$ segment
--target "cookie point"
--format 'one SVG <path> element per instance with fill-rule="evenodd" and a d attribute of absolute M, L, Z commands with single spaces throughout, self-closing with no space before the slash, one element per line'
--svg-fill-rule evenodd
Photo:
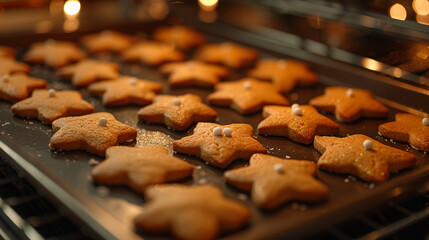
<path fill-rule="evenodd" d="M 221 136 L 222 134 L 222 128 L 218 127 L 215 127 L 213 130 L 213 135 L 216 136 Z"/>
<path fill-rule="evenodd" d="M 98 122 L 99 126 L 105 127 L 107 125 L 108 119 L 104 117 L 101 117 Z"/>
<path fill-rule="evenodd" d="M 373 142 L 370 140 L 365 140 L 363 143 L 363 145 L 366 151 L 367 150 L 371 150 L 373 146 Z"/>
<path fill-rule="evenodd" d="M 422 120 L 422 124 L 425 126 L 429 126 L 429 118 L 423 118 Z"/>
<path fill-rule="evenodd" d="M 250 81 L 246 81 L 243 83 L 243 87 L 246 89 L 250 89 L 252 86 L 251 82 Z"/>
<path fill-rule="evenodd" d="M 283 69 L 286 68 L 287 64 L 287 61 L 283 59 L 279 60 L 278 60 L 277 64 L 279 68 Z"/>
<path fill-rule="evenodd" d="M 302 116 L 302 110 L 298 105 L 297 107 L 293 107 L 292 110 L 293 114 L 297 116 Z"/>
<path fill-rule="evenodd" d="M 284 172 L 284 168 L 283 164 L 279 163 L 273 165 L 273 169 L 275 172 L 280 174 Z"/>
<path fill-rule="evenodd" d="M 178 98 L 173 99 L 173 102 L 172 102 L 174 106 L 180 106 L 181 104 L 181 100 Z"/>
<path fill-rule="evenodd" d="M 228 128 L 224 128 L 222 131 L 223 135 L 225 135 L 227 137 L 231 137 L 232 135 L 232 129 Z"/>
<path fill-rule="evenodd" d="M 354 89 L 350 88 L 346 90 L 346 93 L 347 97 L 351 98 L 354 97 Z"/>
<path fill-rule="evenodd" d="M 1 81 L 3 82 L 7 82 L 9 80 L 10 76 L 9 74 L 5 74 L 1 77 Z"/>
<path fill-rule="evenodd" d="M 50 98 L 55 97 L 55 95 L 56 91 L 53 89 L 49 89 L 48 92 L 48 97 Z"/>

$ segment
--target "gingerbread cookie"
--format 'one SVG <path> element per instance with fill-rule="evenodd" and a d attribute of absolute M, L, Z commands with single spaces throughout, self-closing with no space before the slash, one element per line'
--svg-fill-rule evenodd
<path fill-rule="evenodd" d="M 91 34 L 84 36 L 80 39 L 80 42 L 93 53 L 104 52 L 109 51 L 118 53 L 132 46 L 137 40 L 136 38 L 116 31 L 110 30 L 105 30 L 95 34 Z"/>
<path fill-rule="evenodd" d="M 116 146 L 106 149 L 106 159 L 98 165 L 93 168 L 91 174 L 92 179 L 100 183 L 110 185 L 120 185 L 125 184 L 137 191 L 143 193 L 148 186 L 162 183 L 176 181 L 191 176 L 193 171 L 194 167 L 186 162 L 176 157 L 169 155 L 166 148 L 159 146 L 148 146 L 137 148 L 122 146 Z"/>
<path fill-rule="evenodd" d="M 273 59 L 266 59 L 258 61 L 254 70 L 249 71 L 249 76 L 265 80 L 270 80 L 284 92 L 287 93 L 291 91 L 298 84 L 302 86 L 309 86 L 318 83 L 318 76 L 308 68 L 308 66 L 303 62 L 292 60 L 281 59 L 277 60 Z"/>
<path fill-rule="evenodd" d="M 42 88 L 46 88 L 47 84 L 47 81 L 39 78 L 33 78 L 21 73 L 18 73 L 13 75 L 8 75 L 8 74 L 0 76 L 0 99 L 5 100 L 10 102 L 14 102 L 19 101 L 26 98 L 31 94 L 33 90 Z"/>
<path fill-rule="evenodd" d="M 13 48 L 5 46 L 0 46 L 0 58 L 14 58 L 15 52 L 15 50 Z"/>
<path fill-rule="evenodd" d="M 249 221 L 251 214 L 250 210 L 245 206 L 239 203 L 223 197 L 221 190 L 214 186 L 209 185 L 199 186 L 169 185 L 158 185 L 148 188 L 145 192 L 145 197 L 148 202 L 143 206 L 142 213 L 135 218 L 135 223 L 137 227 L 149 232 L 171 232 L 177 239 L 194 240 L 203 240 L 215 239 L 221 233 L 231 232 L 240 228 Z"/>
<path fill-rule="evenodd" d="M 71 42 L 58 41 L 50 39 L 44 42 L 39 42 L 31 45 L 30 49 L 24 56 L 24 61 L 39 64 L 43 63 L 51 67 L 56 68 L 62 67 L 66 65 L 71 62 L 75 62 L 85 58 L 86 54 L 79 49 L 77 45 Z"/>
<path fill-rule="evenodd" d="M 161 73 L 171 74 L 169 78 L 169 85 L 173 87 L 191 86 L 208 87 L 214 87 L 220 80 L 220 78 L 224 78 L 228 76 L 229 72 L 227 68 L 221 66 L 192 61 L 176 63 L 171 63 L 163 65 L 160 69 Z"/>
<path fill-rule="evenodd" d="M 15 115 L 26 118 L 36 118 L 45 123 L 50 124 L 55 120 L 62 117 L 82 115 L 92 113 L 94 112 L 94 107 L 83 99 L 81 95 L 78 91 L 73 91 L 69 90 L 63 91 L 56 91 L 52 89 L 48 90 L 42 89 L 34 90 L 31 97 L 14 104 L 11 108 L 12 113 Z"/>
<path fill-rule="evenodd" d="M 201 61 L 211 63 L 220 63 L 232 68 L 239 68 L 251 66 L 254 62 L 258 59 L 259 55 L 257 51 L 253 49 L 245 47 L 229 42 L 225 42 L 220 44 L 208 44 L 200 48 L 195 55 L 195 59 Z"/>
<path fill-rule="evenodd" d="M 396 141 L 405 142 L 409 143 L 411 146 L 425 152 L 429 151 L 429 117 L 421 117 L 416 115 L 405 113 L 397 113 L 395 116 L 395 121 L 382 124 L 378 127 L 379 134 L 385 137 L 392 139 Z"/>
<path fill-rule="evenodd" d="M 102 99 L 103 105 L 108 106 L 120 106 L 129 104 L 146 105 L 151 103 L 155 97 L 156 93 L 161 92 L 163 88 L 161 84 L 129 76 L 123 76 L 116 79 L 106 81 L 98 82 L 91 84 L 88 88 L 90 94 L 97 95 L 103 95 Z"/>
<path fill-rule="evenodd" d="M 248 159 L 255 153 L 266 153 L 267 151 L 259 142 L 252 137 L 253 133 L 253 127 L 248 124 L 239 124 L 221 125 L 213 123 L 199 122 L 195 128 L 192 135 L 173 142 L 173 150 L 181 153 L 199 156 L 205 161 L 214 166 L 221 168 L 226 168 L 234 159 Z"/>
<path fill-rule="evenodd" d="M 228 106 L 243 114 L 249 114 L 261 110 L 264 105 L 289 105 L 288 100 L 279 93 L 279 88 L 270 83 L 260 81 L 250 78 L 245 78 L 238 81 L 221 83 L 216 86 L 217 91 L 207 96 L 208 103 L 219 106 Z"/>
<path fill-rule="evenodd" d="M 30 72 L 30 66 L 24 63 L 18 62 L 11 58 L 4 58 L 0 57 L 0 76 L 2 76 L 6 74 L 11 74 L 21 72 L 26 73 Z"/>
<path fill-rule="evenodd" d="M 52 124 L 52 128 L 55 133 L 52 137 L 49 144 L 52 149 L 67 150 L 84 150 L 104 157 L 107 148 L 136 138 L 137 134 L 137 130 L 116 120 L 114 116 L 110 113 L 104 112 L 99 112 L 82 116 L 72 117 L 66 117 L 55 120 Z"/>
<path fill-rule="evenodd" d="M 122 58 L 127 61 L 140 61 L 143 63 L 154 66 L 159 65 L 166 62 L 183 61 L 186 57 L 183 53 L 175 49 L 173 45 L 166 43 L 155 42 L 145 41 L 147 42 L 142 42 L 133 46 L 122 53 Z"/>
<path fill-rule="evenodd" d="M 309 103 L 318 109 L 329 112 L 334 112 L 337 120 L 344 122 L 351 122 L 356 120 L 361 117 L 382 118 L 387 117 L 389 109 L 375 99 L 370 91 L 362 89 L 357 89 L 341 87 L 326 87 L 324 95 L 311 99 Z"/>
<path fill-rule="evenodd" d="M 265 106 L 263 109 L 263 117 L 266 119 L 259 123 L 257 128 L 258 134 L 273 136 L 279 136 L 286 137 L 298 143 L 309 144 L 313 141 L 315 135 L 331 135 L 337 133 L 339 129 L 339 125 L 330 119 L 318 113 L 318 112 L 314 107 L 307 105 L 303 105 L 293 104 L 292 107 L 274 106 Z"/>
<path fill-rule="evenodd" d="M 244 191 L 251 192 L 251 198 L 253 203 L 257 206 L 264 209 L 273 209 L 286 202 L 292 201 L 315 202 L 326 199 L 328 195 L 328 189 L 326 185 L 314 178 L 316 171 L 316 164 L 310 161 L 298 160 L 287 160 L 276 157 L 263 154 L 254 154 L 250 159 L 249 166 L 231 170 L 225 172 L 224 177 L 228 183 Z"/>
<path fill-rule="evenodd" d="M 77 87 L 84 87 L 96 81 L 103 80 L 112 79 L 116 78 L 120 76 L 119 72 L 119 66 L 118 64 L 85 59 L 75 64 L 67 66 L 62 68 L 58 71 L 58 75 L 67 79 L 71 79 L 73 85 Z"/>
<path fill-rule="evenodd" d="M 417 158 L 412 154 L 380 143 L 364 135 L 356 134 L 344 138 L 316 136 L 314 140 L 314 147 L 322 154 L 317 163 L 318 168 L 334 172 L 353 175 L 367 182 L 381 182 L 386 181 L 389 177 L 390 172 L 394 172 L 406 168 L 414 166 Z"/>
<path fill-rule="evenodd" d="M 167 125 L 170 128 L 181 131 L 187 129 L 193 122 L 215 121 L 218 113 L 201 102 L 201 98 L 199 96 L 192 94 L 188 94 L 180 96 L 175 96 L 167 95 L 157 96 L 152 104 L 141 109 L 137 113 L 140 120 L 153 123 L 159 123 Z"/>
<path fill-rule="evenodd" d="M 170 43 L 175 45 L 178 49 L 185 50 L 189 50 L 197 46 L 204 44 L 206 41 L 206 37 L 192 28 L 185 26 L 175 25 L 177 26 L 165 27 L 161 27 L 157 28 L 153 34 L 153 39 L 158 41 Z"/>

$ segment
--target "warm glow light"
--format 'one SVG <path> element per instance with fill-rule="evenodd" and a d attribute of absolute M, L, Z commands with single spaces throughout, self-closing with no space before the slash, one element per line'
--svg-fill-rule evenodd
<path fill-rule="evenodd" d="M 65 4 L 64 5 L 64 13 L 67 15 L 72 16 L 77 15 L 80 11 L 81 5 L 79 1 L 77 0 L 67 0 Z"/>
<path fill-rule="evenodd" d="M 429 15 L 417 15 L 416 17 L 416 21 L 421 24 L 428 25 L 429 25 Z"/>
<path fill-rule="evenodd" d="M 399 20 L 405 20 L 407 16 L 407 14 L 406 10 L 404 6 L 398 3 L 392 5 L 389 11 L 389 14 L 391 18 Z"/>
<path fill-rule="evenodd" d="M 413 8 L 417 15 L 421 15 L 424 16 L 429 14 L 429 1 L 427 0 L 414 0 L 412 4 Z"/>
<path fill-rule="evenodd" d="M 198 3 L 201 9 L 205 11 L 210 11 L 214 10 L 217 6 L 218 2 L 218 0 L 198 0 Z"/>
<path fill-rule="evenodd" d="M 380 71 L 382 67 L 382 63 L 373 59 L 367 58 L 363 58 L 362 61 L 362 66 L 370 70 L 376 71 Z"/>

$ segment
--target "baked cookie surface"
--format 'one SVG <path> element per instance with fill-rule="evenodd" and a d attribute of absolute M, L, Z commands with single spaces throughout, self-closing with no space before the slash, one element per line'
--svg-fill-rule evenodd
<path fill-rule="evenodd" d="M 49 90 L 43 89 L 33 91 L 33 92 L 31 97 L 23 100 L 12 105 L 11 110 L 14 115 L 26 118 L 36 118 L 45 123 L 50 124 L 55 120 L 61 117 L 83 115 L 95 112 L 94 108 L 91 104 L 84 100 L 82 98 L 81 94 L 77 91 L 68 90 L 62 91 L 56 91 L 52 89 Z"/>
<path fill-rule="evenodd" d="M 397 113 L 395 116 L 395 121 L 386 123 L 379 125 L 378 131 L 380 135 L 397 141 L 409 143 L 413 147 L 425 152 L 429 151 L 429 117 L 421 117 L 413 114 L 403 113 Z"/>
<path fill-rule="evenodd" d="M 209 63 L 218 63 L 233 68 L 241 68 L 250 66 L 259 58 L 259 54 L 256 50 L 246 47 L 230 42 L 224 42 L 220 44 L 208 44 L 203 46 L 199 48 L 195 55 L 195 59 L 201 61 Z"/>
<path fill-rule="evenodd" d="M 137 44 L 122 52 L 122 58 L 127 61 L 139 61 L 146 64 L 150 65 L 155 66 L 168 62 L 182 61 L 186 59 L 186 56 L 181 52 L 175 49 L 173 45 L 166 43 L 146 41 Z"/>
<path fill-rule="evenodd" d="M 197 46 L 204 44 L 206 41 L 206 37 L 202 34 L 192 28 L 185 26 L 179 25 L 168 27 L 160 27 L 155 30 L 153 34 L 153 39 L 158 41 L 170 43 L 175 45 L 178 49 L 185 50 L 189 50 Z"/>
<path fill-rule="evenodd" d="M 316 136 L 314 140 L 314 148 L 322 154 L 317 163 L 318 168 L 334 172 L 353 175 L 367 182 L 383 182 L 389 179 L 390 172 L 397 171 L 414 166 L 417 158 L 412 154 L 380 143 L 379 142 L 364 135 L 356 134 L 344 138 L 332 137 L 326 137 Z"/>
<path fill-rule="evenodd" d="M 214 166 L 221 168 L 226 168 L 234 159 L 248 159 L 255 153 L 266 153 L 267 151 L 259 142 L 252 137 L 253 133 L 253 127 L 248 124 L 239 124 L 221 125 L 213 123 L 199 122 L 195 128 L 192 135 L 180 139 L 173 142 L 173 150 L 181 153 L 198 156 L 205 161 Z"/>
<path fill-rule="evenodd" d="M 248 167 L 244 167 L 231 170 L 225 172 L 224 177 L 228 183 L 244 191 L 251 192 L 251 196 L 252 202 L 262 209 L 273 209 L 284 203 L 291 201 L 316 202 L 326 199 L 328 195 L 328 187 L 315 178 L 316 170 L 316 164 L 310 161 L 286 159 L 276 157 L 263 154 L 254 154 L 250 159 Z"/>
<path fill-rule="evenodd" d="M 173 185 L 160 185 L 147 188 L 144 195 L 148 202 L 143 207 L 142 213 L 135 218 L 135 226 L 150 232 L 170 231 L 177 239 L 194 240 L 204 240 L 215 239 L 221 232 L 230 232 L 238 229 L 249 221 L 251 214 L 250 210 L 245 206 L 237 202 L 224 197 L 221 190 L 216 187 L 211 185 L 195 186 Z"/>
<path fill-rule="evenodd" d="M 36 89 L 47 88 L 47 81 L 43 79 L 30 77 L 25 74 L 21 73 L 16 73 L 18 74 L 8 75 L 8 74 L 0 76 L 0 99 L 11 102 L 16 102 L 22 100 L 26 98 Z"/>
<path fill-rule="evenodd" d="M 0 77 L 5 75 L 8 74 L 18 73 L 19 72 L 26 73 L 30 72 L 30 66 L 24 63 L 23 63 L 16 61 L 12 58 L 8 58 L 0 57 Z"/>
<path fill-rule="evenodd" d="M 84 36 L 80 39 L 80 42 L 93 53 L 109 51 L 118 53 L 132 46 L 137 40 L 135 37 L 115 31 L 111 30 L 105 30 L 99 33 L 91 34 Z"/>

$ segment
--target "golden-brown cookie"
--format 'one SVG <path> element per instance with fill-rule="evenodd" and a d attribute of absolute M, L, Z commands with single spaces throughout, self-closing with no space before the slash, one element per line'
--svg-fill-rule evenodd
<path fill-rule="evenodd" d="M 216 65 L 193 61 L 187 61 L 189 62 L 172 63 L 166 64 L 161 67 L 160 70 L 162 73 L 171 74 L 169 78 L 169 85 L 173 87 L 191 86 L 208 87 L 213 87 L 219 82 L 221 78 L 226 78 L 229 74 L 228 69 L 224 67 Z"/>
<path fill-rule="evenodd" d="M 244 191 L 251 192 L 251 198 L 253 203 L 257 206 L 264 209 L 273 209 L 284 203 L 291 201 L 316 202 L 326 199 L 328 195 L 328 189 L 326 185 L 315 179 L 316 169 L 316 164 L 310 161 L 298 160 L 287 160 L 276 157 L 263 154 L 254 154 L 250 159 L 249 166 L 231 170 L 225 172 L 224 177 L 228 183 Z"/>
<path fill-rule="evenodd" d="M 330 119 L 318 113 L 318 112 L 314 107 L 307 105 L 302 105 L 294 104 L 293 107 L 273 106 L 265 106 L 263 109 L 263 117 L 266 119 L 259 123 L 257 128 L 258 134 L 265 135 L 286 137 L 298 143 L 309 144 L 313 141 L 315 135 L 331 135 L 337 133 L 339 129 L 339 125 Z"/>
<path fill-rule="evenodd" d="M 379 142 L 364 135 L 356 134 L 344 138 L 332 137 L 326 137 L 316 136 L 314 140 L 314 147 L 322 154 L 317 163 L 318 168 L 334 172 L 353 175 L 367 182 L 381 182 L 386 181 L 389 177 L 390 172 L 398 171 L 402 169 L 414 166 L 417 158 L 412 154 L 380 143 Z"/>
<path fill-rule="evenodd" d="M 357 89 L 341 87 L 326 87 L 324 95 L 311 99 L 309 104 L 317 108 L 317 109 L 329 112 L 334 112 L 337 120 L 345 122 L 351 122 L 356 120 L 361 117 L 382 118 L 387 117 L 389 109 L 375 99 L 370 91 L 362 89 Z"/>
<path fill-rule="evenodd" d="M 71 62 L 75 62 L 85 58 L 86 54 L 81 50 L 78 47 L 75 43 L 70 42 L 58 41 L 50 39 L 49 40 L 42 42 L 35 43 L 31 45 L 30 49 L 24 56 L 24 61 L 39 64 L 43 63 L 51 67 L 56 68 L 62 67 L 66 65 Z"/>
<path fill-rule="evenodd" d="M 313 85 L 318 83 L 318 76 L 313 72 L 309 68 L 304 62 L 294 60 L 278 59 L 265 59 L 257 62 L 256 67 L 249 71 L 249 76 L 265 80 L 269 80 L 273 82 L 273 84 L 277 86 L 285 93 L 292 91 L 294 87 L 298 84 L 302 86 L 308 86 Z"/>
<path fill-rule="evenodd" d="M 15 50 L 13 48 L 5 46 L 0 46 L 0 58 L 14 58 L 15 52 Z"/>
<path fill-rule="evenodd" d="M 211 63 L 219 63 L 227 66 L 233 68 L 239 68 L 251 66 L 258 59 L 259 55 L 257 51 L 253 49 L 246 47 L 241 46 L 230 42 L 224 42 L 220 44 L 208 44 L 203 46 L 199 48 L 195 56 L 195 59 L 201 61 Z"/>
<path fill-rule="evenodd" d="M 66 117 L 55 120 L 52 124 L 52 128 L 55 133 L 52 137 L 49 144 L 52 149 L 67 150 L 84 150 L 104 157 L 107 148 L 136 138 L 137 134 L 137 130 L 116 120 L 114 116 L 110 113 L 104 112 L 99 112 L 82 116 L 72 117 Z"/>
<path fill-rule="evenodd" d="M 118 53 L 132 46 L 137 40 L 137 38 L 115 31 L 111 30 L 104 30 L 103 32 L 83 36 L 80 40 L 81 43 L 93 53 L 104 52 L 109 51 Z"/>
<path fill-rule="evenodd" d="M 28 97 L 35 89 L 46 88 L 47 84 L 47 81 L 43 79 L 30 77 L 22 73 L 18 73 L 13 75 L 4 75 L 0 76 L 0 99 L 5 100 L 10 102 L 14 102 L 19 101 Z"/>
<path fill-rule="evenodd" d="M 135 218 L 136 227 L 149 232 L 171 232 L 177 239 L 192 240 L 206 240 L 215 239 L 221 233 L 231 232 L 240 228 L 249 221 L 251 214 L 250 210 L 245 206 L 237 202 L 228 199 L 224 197 L 220 189 L 211 185 L 195 186 L 173 185 L 159 185 L 147 188 L 144 195 L 148 202 L 143 207 L 142 213 Z"/>
<path fill-rule="evenodd" d="M 55 120 L 62 117 L 71 116 L 75 116 L 87 114 L 94 112 L 94 107 L 89 103 L 82 99 L 81 94 L 77 91 L 68 90 L 62 91 L 56 91 L 52 89 L 48 90 L 44 89 L 34 90 L 31 97 L 23 100 L 12 105 L 11 110 L 14 115 L 26 118 L 36 118 L 45 123 L 50 124 Z"/>
<path fill-rule="evenodd" d="M 392 139 L 396 141 L 405 142 L 409 143 L 411 146 L 425 152 L 429 151 L 429 116 L 424 117 L 426 118 L 415 115 L 406 113 L 397 113 L 395 116 L 395 121 L 386 123 L 379 125 L 378 131 L 380 135 Z"/>
<path fill-rule="evenodd" d="M 221 125 L 213 123 L 199 122 L 195 128 L 192 135 L 173 142 L 173 150 L 181 153 L 199 156 L 205 161 L 214 166 L 221 168 L 226 168 L 234 159 L 248 159 L 255 153 L 266 153 L 267 151 L 258 141 L 253 138 L 253 127 L 248 124 L 239 124 Z"/>
<path fill-rule="evenodd" d="M 92 169 L 91 174 L 92 179 L 99 183 L 110 185 L 120 185 L 125 184 L 137 191 L 143 193 L 145 189 L 149 186 L 162 183 L 176 181 L 191 176 L 194 168 L 193 166 L 179 158 L 169 155 L 166 148 L 159 146 L 145 146 L 140 148 L 136 148 L 123 146 L 114 146 L 106 149 L 106 159 Z"/>
<path fill-rule="evenodd" d="M 120 106 L 129 104 L 146 105 L 151 103 L 155 97 L 156 93 L 161 92 L 163 88 L 161 84 L 129 76 L 123 76 L 116 79 L 106 81 L 98 82 L 91 84 L 88 88 L 90 94 L 97 95 L 103 95 L 102 99 L 103 105 L 108 106 Z"/>
<path fill-rule="evenodd" d="M 6 58 L 0 57 L 0 76 L 2 76 L 6 74 L 11 74 L 21 72 L 26 73 L 30 72 L 30 66 L 24 63 L 18 62 L 16 61 L 12 58 Z"/>
<path fill-rule="evenodd" d="M 75 64 L 67 66 L 62 68 L 58 71 L 58 75 L 64 78 L 71 79 L 73 85 L 77 87 L 84 87 L 96 81 L 112 79 L 120 77 L 119 70 L 119 64 L 98 61 L 94 60 L 86 59 Z"/>
<path fill-rule="evenodd" d="M 217 91 L 207 96 L 208 103 L 219 106 L 228 106 L 243 114 L 250 114 L 261 110 L 264 105 L 290 105 L 287 99 L 279 93 L 280 89 L 270 83 L 260 81 L 250 78 L 245 78 L 238 81 L 219 83 L 216 87 Z"/>
<path fill-rule="evenodd" d="M 153 39 L 158 41 L 170 43 L 175 45 L 178 49 L 183 50 L 189 50 L 197 46 L 204 44 L 206 41 L 206 37 L 202 34 L 191 28 L 186 26 L 176 25 L 177 26 L 165 27 L 160 27 L 155 30 L 153 34 Z"/>
<path fill-rule="evenodd" d="M 141 109 L 137 113 L 140 120 L 152 123 L 159 123 L 164 124 L 172 129 L 181 131 L 187 129 L 193 122 L 215 121 L 218 113 L 201 102 L 201 98 L 199 96 L 192 94 L 180 95 L 182 96 L 163 95 L 157 96 L 152 104 Z"/>
<path fill-rule="evenodd" d="M 183 53 L 175 49 L 173 45 L 167 43 L 153 42 L 148 41 L 142 42 L 137 44 L 126 50 L 122 54 L 122 58 L 127 61 L 139 61 L 146 64 L 154 66 L 167 62 L 183 61 L 187 57 Z"/>

